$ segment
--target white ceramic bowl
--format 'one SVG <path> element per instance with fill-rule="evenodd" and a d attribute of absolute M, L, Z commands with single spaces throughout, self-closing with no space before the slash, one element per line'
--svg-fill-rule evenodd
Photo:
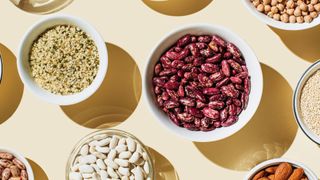
<path fill-rule="evenodd" d="M 34 176 L 33 171 L 31 166 L 25 157 L 23 156 L 19 153 L 13 150 L 5 148 L 0 147 L 0 152 L 6 152 L 10 153 L 16 157 L 18 159 L 25 165 L 28 176 L 28 180 L 34 180 Z"/>
<path fill-rule="evenodd" d="M 156 118 L 160 123 L 173 132 L 189 140 L 194 141 L 201 142 L 216 141 L 227 137 L 235 133 L 241 129 L 247 124 L 254 114 L 259 105 L 263 89 L 263 81 L 261 67 L 254 53 L 251 49 L 239 36 L 224 28 L 219 26 L 207 24 L 192 24 L 174 30 L 164 37 L 151 52 L 145 72 L 144 77 L 144 88 L 147 102 Z M 157 106 L 156 99 L 153 89 L 152 79 L 154 71 L 154 67 L 157 62 L 166 49 L 173 45 L 179 38 L 188 33 L 197 35 L 206 34 L 216 34 L 233 43 L 240 49 L 246 61 L 251 79 L 252 89 L 249 98 L 248 108 L 240 114 L 238 122 L 229 127 L 219 128 L 209 132 L 192 131 L 179 127 L 173 123 L 165 113 Z"/>
<path fill-rule="evenodd" d="M 257 10 L 251 2 L 250 0 L 242 0 L 242 1 L 244 5 L 248 10 L 251 14 L 258 18 L 258 19 L 266 24 L 279 29 L 288 30 L 302 30 L 311 28 L 316 26 L 320 24 L 320 19 L 319 17 L 314 19 L 311 23 L 300 23 L 302 24 L 296 23 L 284 23 L 280 21 L 275 20 L 262 13 Z"/>
<path fill-rule="evenodd" d="M 64 15 L 55 15 L 51 16 L 47 16 L 42 20 L 38 22 L 30 28 L 24 36 L 20 44 L 18 56 L 18 68 L 19 74 L 22 80 L 26 87 L 39 97 L 46 101 L 54 104 L 63 105 L 68 105 L 77 103 L 82 101 L 86 99 L 96 92 L 102 83 L 106 74 L 108 65 L 108 57 L 107 50 L 105 42 L 100 34 L 90 24 L 83 20 L 72 16 Z M 62 24 L 68 24 L 76 26 L 80 28 L 88 34 L 93 40 L 98 49 L 99 57 L 100 62 L 98 72 L 92 84 L 85 89 L 81 92 L 75 94 L 69 95 L 57 95 L 45 90 L 38 85 L 31 76 L 29 62 L 29 51 L 31 47 L 33 42 L 37 39 L 39 35 L 46 31 L 47 29 L 52 27 L 56 25 L 60 25 Z"/>
<path fill-rule="evenodd" d="M 320 145 L 320 136 L 317 135 L 309 129 L 302 118 L 300 107 L 300 99 L 303 87 L 304 87 L 304 85 L 311 75 L 312 75 L 318 70 L 320 70 L 320 60 L 310 66 L 303 74 L 298 82 L 298 83 L 295 90 L 293 100 L 293 107 L 295 118 L 298 124 L 301 129 L 309 139 Z"/>
<path fill-rule="evenodd" d="M 249 171 L 249 173 L 245 176 L 244 180 L 251 180 L 254 176 L 255 175 L 260 171 L 266 168 L 271 166 L 278 165 L 283 162 L 286 162 L 290 164 L 294 167 L 300 167 L 304 169 L 305 173 L 309 180 L 318 180 L 317 176 L 305 165 L 301 163 L 283 158 L 276 158 L 278 159 L 273 159 L 265 161 L 259 164 Z"/>

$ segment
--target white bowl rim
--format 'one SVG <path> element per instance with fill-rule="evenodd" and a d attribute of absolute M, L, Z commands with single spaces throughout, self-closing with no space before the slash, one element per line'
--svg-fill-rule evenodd
<path fill-rule="evenodd" d="M 298 101 L 300 98 L 301 92 L 305 84 L 306 83 L 302 81 L 307 81 L 312 74 L 308 74 L 312 71 L 313 71 L 316 66 L 320 65 L 320 60 L 318 60 L 308 67 L 301 76 L 298 82 L 294 92 L 293 101 L 293 106 L 294 116 L 296 121 L 300 128 L 307 137 L 315 143 L 319 145 L 320 145 L 320 137 L 316 135 L 306 126 L 304 125 L 304 121 L 301 116 L 300 118 L 299 109 L 300 105 L 298 103 L 300 102 Z M 319 69 L 320 71 L 320 66 Z"/>
<path fill-rule="evenodd" d="M 27 172 L 28 176 L 28 179 L 30 180 L 34 180 L 34 177 L 33 170 L 28 160 L 20 153 L 15 150 L 9 148 L 1 147 L 0 148 L 0 152 L 6 152 L 10 153 L 20 160 L 21 161 L 23 162 L 26 167 Z"/>
<path fill-rule="evenodd" d="M 146 91 L 143 95 L 148 104 L 148 108 L 152 113 L 156 120 L 163 126 L 170 131 L 182 138 L 195 142 L 211 142 L 221 140 L 231 136 L 245 127 L 247 123 L 251 120 L 259 106 L 262 97 L 263 89 L 263 77 L 260 63 L 258 59 L 250 46 L 238 35 L 232 31 L 220 25 L 207 23 L 188 23 L 190 24 L 183 25 L 173 29 L 164 35 L 156 44 L 152 50 L 148 57 L 147 63 L 145 65 L 143 79 L 143 90 Z M 257 65 L 257 70 L 259 73 L 255 75 L 260 80 L 257 84 L 256 88 L 260 90 L 259 91 L 256 100 L 257 100 L 257 104 L 252 111 L 253 112 L 242 126 L 237 130 L 222 137 L 218 138 L 204 138 L 188 137 L 181 134 L 175 131 L 171 128 L 164 124 L 156 114 L 155 109 L 158 108 L 148 97 L 148 91 L 149 91 L 147 83 L 148 69 L 152 57 L 155 52 L 162 43 L 171 36 L 180 31 L 187 30 L 191 28 L 195 28 L 196 27 L 207 27 L 217 29 L 232 34 L 240 42 L 246 47 L 255 58 Z M 209 132 L 204 132 L 205 134 Z M 198 133 L 204 133 L 200 132 Z"/>
<path fill-rule="evenodd" d="M 108 65 L 108 51 L 104 40 L 100 33 L 88 22 L 85 20 L 71 15 L 63 14 L 58 13 L 58 14 L 47 15 L 39 20 L 30 27 L 25 33 L 19 45 L 18 52 L 17 62 L 18 72 L 20 77 L 22 81 L 29 91 L 30 91 L 38 97 L 43 100 L 50 103 L 60 105 L 70 105 L 78 103 L 83 101 L 87 99 L 97 91 L 101 85 L 107 73 Z M 92 30 L 91 32 L 84 32 L 91 34 L 95 34 L 98 39 L 96 41 L 93 39 L 98 49 L 99 55 L 104 55 L 101 57 L 99 56 L 99 67 L 97 75 L 92 83 L 85 89 L 81 92 L 69 95 L 57 95 L 45 90 L 41 87 L 35 87 L 27 82 L 27 78 L 23 74 L 24 68 L 22 64 L 24 63 L 23 56 L 23 50 L 25 42 L 28 38 L 29 33 L 30 34 L 37 28 L 42 24 L 57 19 L 63 19 L 67 21 L 70 21 L 76 24 L 80 22 Z M 51 95 L 41 95 L 35 92 L 35 89 L 41 89 Z M 95 86 L 91 91 L 85 94 L 83 92 L 87 89 L 93 85 Z M 98 45 L 100 44 L 104 44 L 104 47 Z M 100 74 L 100 77 L 97 76 Z"/>
<path fill-rule="evenodd" d="M 289 163 L 293 166 L 298 167 L 300 167 L 304 169 L 305 173 L 310 180 L 316 180 L 318 179 L 314 172 L 307 166 L 305 164 L 292 160 L 291 160 L 284 158 L 277 158 L 273 159 L 267 160 L 257 165 L 249 171 L 243 180 L 248 180 L 258 172 L 263 169 L 270 166 L 280 163 L 285 162 Z"/>
<path fill-rule="evenodd" d="M 302 24 L 296 23 L 284 23 L 280 21 L 277 21 L 258 11 L 256 9 L 250 1 L 251 0 L 242 0 L 242 1 L 244 5 L 250 13 L 258 19 L 266 24 L 278 29 L 287 30 L 293 30 L 291 31 L 298 30 L 303 30 L 312 28 L 320 24 L 320 20 L 319 16 L 316 18 L 310 23 L 300 23 Z"/>

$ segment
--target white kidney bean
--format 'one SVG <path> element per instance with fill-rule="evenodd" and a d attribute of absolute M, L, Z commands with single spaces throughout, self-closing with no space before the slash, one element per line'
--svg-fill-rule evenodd
<path fill-rule="evenodd" d="M 69 175 L 70 180 L 132 180 L 145 180 L 149 179 L 150 168 L 148 163 L 149 157 L 144 148 L 136 141 L 133 138 L 115 135 L 110 136 L 106 134 L 100 134 L 95 136 L 90 140 L 86 143 L 82 145 L 73 163 L 72 167 L 69 167 L 71 171 Z"/>
<path fill-rule="evenodd" d="M 97 165 L 100 169 L 105 170 L 107 169 L 107 167 L 103 160 L 102 159 L 98 159 L 96 162 Z"/>
<path fill-rule="evenodd" d="M 113 161 L 116 163 L 120 166 L 123 167 L 128 167 L 129 165 L 129 164 L 128 160 L 120 159 L 117 158 Z"/>
<path fill-rule="evenodd" d="M 103 147 L 97 146 L 95 147 L 98 152 L 107 154 L 110 150 L 108 147 Z"/>
<path fill-rule="evenodd" d="M 82 173 L 93 173 L 94 171 L 94 169 L 89 165 L 83 165 L 79 166 L 79 171 Z"/>
<path fill-rule="evenodd" d="M 123 152 L 127 150 L 127 146 L 123 144 L 118 145 L 115 149 L 115 150 L 119 153 Z"/>
<path fill-rule="evenodd" d="M 110 142 L 109 147 L 110 149 L 114 149 L 117 145 L 119 140 L 119 138 L 115 136 L 113 136 Z"/>
<path fill-rule="evenodd" d="M 83 145 L 80 151 L 80 154 L 83 156 L 88 155 L 89 151 L 89 147 L 86 143 L 84 146 Z"/>
<path fill-rule="evenodd" d="M 143 167 L 144 170 L 146 174 L 149 174 L 150 171 L 149 166 L 149 165 L 146 161 Z"/>
<path fill-rule="evenodd" d="M 81 173 L 77 172 L 71 172 L 69 175 L 70 180 L 82 180 L 82 176 Z"/>
<path fill-rule="evenodd" d="M 83 156 L 79 158 L 79 163 L 82 164 L 90 164 L 95 163 L 97 158 L 95 157 L 97 156 L 90 154 L 92 155 L 89 155 Z"/>
<path fill-rule="evenodd" d="M 109 167 L 108 166 L 107 171 L 110 176 L 110 177 L 114 178 L 118 178 L 119 177 L 117 173 L 115 172 L 113 168 Z"/>
<path fill-rule="evenodd" d="M 108 174 L 106 170 L 101 170 L 99 173 L 101 180 L 107 180 L 108 178 Z"/>
<path fill-rule="evenodd" d="M 140 153 L 136 152 L 135 151 L 129 160 L 130 163 L 135 163 L 139 160 L 140 156 Z"/>
<path fill-rule="evenodd" d="M 104 161 L 108 168 L 109 167 L 110 167 L 114 169 L 118 169 L 119 168 L 118 164 L 113 161 L 114 160 L 107 159 Z"/>
<path fill-rule="evenodd" d="M 122 152 L 119 154 L 119 158 L 122 159 L 127 159 L 131 157 L 132 155 L 133 154 L 129 151 L 124 151 L 126 152 Z"/>
<path fill-rule="evenodd" d="M 128 150 L 132 152 L 134 152 L 136 148 L 136 144 L 134 140 L 133 139 L 129 137 L 129 138 L 126 139 L 126 142 L 128 146 Z"/>

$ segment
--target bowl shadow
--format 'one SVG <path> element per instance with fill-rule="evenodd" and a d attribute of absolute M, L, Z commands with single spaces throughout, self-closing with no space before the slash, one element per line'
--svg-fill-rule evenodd
<path fill-rule="evenodd" d="M 257 111 L 253 117 L 243 129 L 230 137 L 220 141 L 205 143 L 194 143 L 198 150 L 212 162 L 220 166 L 231 170 L 244 171 L 249 170 L 257 164 L 268 159 L 281 157 L 290 147 L 294 140 L 297 132 L 297 126 L 294 120 L 291 106 L 292 102 L 292 89 L 288 83 L 277 71 L 266 65 L 261 64 L 264 80 L 264 87 L 261 102 Z"/>
<path fill-rule="evenodd" d="M 3 72 L 2 73 L 2 78 L 0 81 L 0 124 L 1 124 L 8 120 L 14 113 L 18 107 L 21 101 L 23 95 L 24 87 L 22 82 L 20 79 L 17 69 L 16 58 L 12 52 L 6 47 L 4 45 L 0 44 L 0 52 L 2 59 L 3 66 L 2 67 Z"/>
<path fill-rule="evenodd" d="M 143 0 L 143 3 L 147 6 L 155 11 L 159 12 L 159 13 L 171 16 L 183 16 L 193 14 L 203 9 L 209 5 L 212 1 L 213 0 L 200 0 L 202 1 L 196 0 Z"/>
<path fill-rule="evenodd" d="M 37 163 L 30 159 L 27 159 L 30 164 L 33 171 L 35 180 L 49 180 L 49 179 L 46 173 L 45 172 Z"/>
<path fill-rule="evenodd" d="M 167 159 L 162 155 L 158 152 L 152 148 L 148 147 L 148 149 L 153 160 L 154 165 L 155 179 L 160 180 L 179 180 L 178 174 L 177 173 L 175 169 L 168 159 Z"/>
<path fill-rule="evenodd" d="M 292 52 L 299 57 L 307 61 L 312 63 L 319 59 L 320 59 L 320 47 L 318 42 L 320 41 L 320 36 L 319 32 L 320 30 L 320 26 L 317 26 L 309 29 L 296 31 L 288 31 L 275 28 L 269 26 L 269 28 L 279 36 L 282 41 L 287 47 Z"/>
<path fill-rule="evenodd" d="M 134 111 L 140 99 L 142 88 L 141 75 L 137 65 L 134 60 L 126 51 L 115 45 L 110 43 L 106 43 L 108 51 L 109 64 L 108 65 L 108 71 L 102 84 L 95 94 L 86 100 L 77 104 L 66 106 L 60 106 L 64 113 L 75 122 L 88 128 L 99 128 L 97 129 L 110 128 L 116 126 L 125 121 Z"/>

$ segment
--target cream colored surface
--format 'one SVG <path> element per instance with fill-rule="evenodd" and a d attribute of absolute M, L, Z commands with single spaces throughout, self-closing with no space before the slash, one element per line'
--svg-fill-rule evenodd
<path fill-rule="evenodd" d="M 189 23 L 204 22 L 222 25 L 232 30 L 242 37 L 253 49 L 261 62 L 265 64 L 263 68 L 266 84 L 265 93 L 258 113 L 250 124 L 237 134 L 224 141 L 205 144 L 194 144 L 174 135 L 155 121 L 153 116 L 147 109 L 145 99 L 141 98 L 137 107 L 129 118 L 115 128 L 125 130 L 135 135 L 147 145 L 151 147 L 169 160 L 178 173 L 181 180 L 216 179 L 242 179 L 247 172 L 235 169 L 247 169 L 248 164 L 246 160 L 250 163 L 270 157 L 275 154 L 304 163 L 320 175 L 320 151 L 319 147 L 306 138 L 304 134 L 296 127 L 291 108 L 291 100 L 292 92 L 301 74 L 313 61 L 320 58 L 320 47 L 317 43 L 320 38 L 318 28 L 302 32 L 286 32 L 272 29 L 259 21 L 248 12 L 242 5 L 240 1 L 232 0 L 214 0 L 205 8 L 194 14 L 186 16 L 169 16 L 161 14 L 149 8 L 141 0 L 76 0 L 60 12 L 80 17 L 88 21 L 99 30 L 107 43 L 111 43 L 123 49 L 134 59 L 142 75 L 149 53 L 162 36 L 175 27 Z M 38 179 L 62 180 L 65 176 L 65 166 L 70 152 L 78 140 L 94 130 L 77 124 L 66 115 L 59 106 L 48 104 L 38 99 L 25 89 L 21 102 L 16 111 L 11 117 L 0 125 L 1 146 L 13 148 L 19 151 L 34 162 L 34 167 L 40 172 Z M 0 41 L 16 55 L 20 39 L 30 26 L 43 16 L 29 14 L 18 9 L 8 0 L 2 0 L 0 6 L 0 15 L 2 23 L 0 34 Z M 20 93 L 14 90 L 8 91 L 4 90 L 7 96 L 18 97 Z M 271 151 L 262 151 L 266 148 L 270 147 Z M 252 136 L 246 136 L 247 131 Z M 279 99 L 283 97 L 283 102 Z"/>

